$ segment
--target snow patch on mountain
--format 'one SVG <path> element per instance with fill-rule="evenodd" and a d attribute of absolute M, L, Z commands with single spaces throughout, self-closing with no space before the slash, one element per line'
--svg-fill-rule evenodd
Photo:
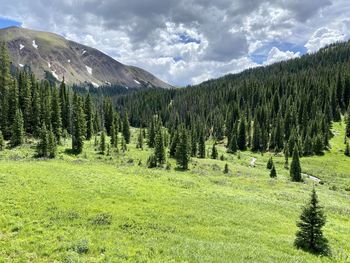
<path fill-rule="evenodd" d="M 25 46 L 21 44 L 20 45 L 20 50 L 22 50 Z"/>
<path fill-rule="evenodd" d="M 33 39 L 32 44 L 35 49 L 38 49 L 38 44 L 37 46 L 35 39 L 34 41 Z"/>
<path fill-rule="evenodd" d="M 135 83 L 140 85 L 141 84 L 138 80 L 134 79 L 134 81 Z"/>
<path fill-rule="evenodd" d="M 89 74 L 92 75 L 92 68 L 87 66 L 86 64 L 86 68 Z"/>
<path fill-rule="evenodd" d="M 20 68 L 21 67 L 24 67 L 24 65 L 19 63 Z"/>

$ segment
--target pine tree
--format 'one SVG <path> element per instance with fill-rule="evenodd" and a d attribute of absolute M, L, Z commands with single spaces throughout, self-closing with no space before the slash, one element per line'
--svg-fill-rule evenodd
<path fill-rule="evenodd" d="M 234 133 L 231 138 L 230 142 L 228 146 L 228 152 L 231 153 L 236 153 L 238 149 L 236 136 Z"/>
<path fill-rule="evenodd" d="M 118 133 L 115 126 L 115 122 L 113 120 L 110 130 L 110 143 L 113 148 L 117 148 L 118 147 L 118 143 L 117 134 Z"/>
<path fill-rule="evenodd" d="M 347 111 L 347 114 L 346 127 L 345 131 L 346 137 L 350 138 L 350 103 Z"/>
<path fill-rule="evenodd" d="M 157 164 L 159 164 L 160 165 L 165 163 L 165 158 L 166 160 L 165 153 L 163 137 L 163 133 L 161 128 L 159 129 L 158 130 L 155 139 L 155 152 L 154 154 L 156 158 Z"/>
<path fill-rule="evenodd" d="M 196 134 L 194 130 L 192 130 L 191 137 L 191 156 L 194 157 L 197 155 L 197 138 Z"/>
<path fill-rule="evenodd" d="M 246 136 L 246 127 L 245 120 L 242 118 L 240 121 L 238 133 L 237 143 L 238 149 L 242 151 L 245 150 L 246 150 L 246 143 L 247 145 Z"/>
<path fill-rule="evenodd" d="M 56 138 L 57 143 L 60 143 L 62 134 L 62 127 L 61 110 L 61 106 L 60 104 L 58 91 L 55 87 L 53 90 L 52 97 L 52 107 L 51 122 L 53 131 Z"/>
<path fill-rule="evenodd" d="M 347 140 L 346 143 L 345 151 L 344 154 L 349 157 L 350 157 L 350 149 L 349 140 Z"/>
<path fill-rule="evenodd" d="M 85 107 L 84 107 L 86 119 L 86 139 L 89 140 L 92 138 L 94 131 L 94 127 L 93 122 L 94 124 L 93 115 L 93 107 L 91 98 L 90 93 L 88 93 L 85 100 Z"/>
<path fill-rule="evenodd" d="M 16 112 L 14 122 L 12 128 L 12 134 L 10 144 L 13 147 L 19 146 L 19 145 L 23 144 L 24 138 L 24 127 L 23 116 L 21 110 L 18 109 Z"/>
<path fill-rule="evenodd" d="M 224 167 L 224 171 L 222 171 L 226 174 L 230 173 L 229 172 L 229 168 L 227 162 Z"/>
<path fill-rule="evenodd" d="M 300 217 L 300 221 L 296 225 L 300 228 L 296 234 L 296 238 L 294 242 L 295 247 L 314 254 L 328 256 L 326 255 L 330 255 L 330 249 L 328 245 L 328 240 L 323 236 L 322 229 L 326 222 L 326 219 L 321 206 L 319 205 L 317 195 L 315 189 L 313 187 L 310 203 L 304 208 Z"/>
<path fill-rule="evenodd" d="M 296 182 L 300 182 L 302 181 L 301 172 L 301 168 L 299 158 L 299 153 L 297 145 L 295 145 L 293 152 L 292 162 L 291 163 L 290 170 L 290 174 L 292 181 Z"/>
<path fill-rule="evenodd" d="M 200 134 L 199 138 L 198 149 L 198 157 L 201 158 L 205 158 L 206 154 L 206 150 L 205 137 L 204 131 L 203 130 Z"/>
<path fill-rule="evenodd" d="M 270 177 L 272 178 L 276 178 L 277 177 L 276 168 L 275 170 L 275 166 L 273 163 L 272 166 L 270 173 Z"/>
<path fill-rule="evenodd" d="M 274 165 L 272 157 L 270 157 L 267 163 L 267 169 L 271 170 Z"/>
<path fill-rule="evenodd" d="M 176 152 L 177 146 L 179 142 L 179 131 L 177 130 L 175 130 L 173 135 L 172 138 L 169 151 L 170 157 L 175 158 L 176 156 Z"/>
<path fill-rule="evenodd" d="M 101 132 L 100 145 L 99 147 L 100 153 L 104 155 L 106 150 L 106 136 L 105 131 L 103 131 Z"/>
<path fill-rule="evenodd" d="M 321 135 L 317 135 L 314 139 L 313 146 L 313 151 L 314 151 L 316 155 L 322 155 L 324 150 L 323 139 Z"/>
<path fill-rule="evenodd" d="M 309 156 L 313 154 L 313 146 L 312 141 L 309 135 L 307 135 L 304 142 L 303 153 L 304 156 Z"/>
<path fill-rule="evenodd" d="M 49 141 L 47 129 L 45 123 L 43 123 L 40 133 L 40 140 L 38 144 L 37 145 L 37 149 L 36 149 L 38 158 L 39 157 L 47 157 L 48 155 L 48 151 L 49 145 L 48 147 Z"/>
<path fill-rule="evenodd" d="M 176 159 L 178 164 L 181 169 L 187 170 L 190 159 L 190 146 L 188 138 L 188 133 L 186 129 L 182 127 L 180 130 L 179 135 L 179 140 L 176 149 Z"/>
<path fill-rule="evenodd" d="M 72 140 L 72 149 L 74 153 L 79 154 L 82 152 L 86 133 L 86 121 L 81 98 L 74 94 L 73 105 L 73 116 L 72 121 L 73 125 Z"/>
<path fill-rule="evenodd" d="M 53 131 L 51 129 L 48 133 L 48 157 L 50 158 L 54 158 L 56 157 L 57 149 L 57 144 L 56 137 Z"/>
<path fill-rule="evenodd" d="M 122 133 L 125 140 L 126 144 L 129 144 L 130 142 L 130 126 L 128 118 L 128 116 L 127 111 L 124 115 L 123 122 L 123 128 Z"/>
<path fill-rule="evenodd" d="M 137 140 L 136 148 L 144 150 L 143 149 L 143 139 L 144 141 L 143 134 L 143 130 L 144 129 L 140 128 Z"/>
<path fill-rule="evenodd" d="M 5 146 L 5 143 L 3 135 L 1 129 L 0 132 L 0 151 L 4 150 Z"/>
<path fill-rule="evenodd" d="M 212 159 L 217 159 L 218 157 L 218 152 L 216 148 L 216 143 L 214 143 L 212 147 L 211 156 Z"/>

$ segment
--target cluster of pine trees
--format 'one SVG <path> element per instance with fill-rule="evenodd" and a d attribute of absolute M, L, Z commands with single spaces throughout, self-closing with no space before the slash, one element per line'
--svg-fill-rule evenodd
<path fill-rule="evenodd" d="M 217 142 L 227 138 L 228 152 L 234 152 L 248 149 L 258 152 L 270 151 L 281 152 L 288 152 L 291 157 L 297 144 L 300 156 L 320 155 L 329 148 L 329 141 L 332 135 L 331 130 L 331 121 L 340 121 L 342 116 L 349 110 L 350 92 L 350 43 L 343 43 L 325 48 L 315 54 L 307 55 L 295 60 L 278 63 L 270 66 L 247 70 L 240 74 L 230 75 L 195 86 L 184 89 L 172 90 L 153 89 L 120 96 L 115 99 L 118 109 L 127 109 L 130 114 L 130 121 L 133 126 L 146 127 L 154 114 L 159 115 L 164 122 L 164 126 L 170 129 L 183 125 L 189 131 L 194 130 L 198 133 L 204 131 L 206 139 L 211 135 Z"/>
<path fill-rule="evenodd" d="M 38 82 L 34 75 L 27 69 L 10 71 L 11 67 L 7 47 L 3 44 L 0 51 L 0 150 L 4 149 L 5 145 L 5 141 L 9 141 L 8 147 L 15 147 L 24 143 L 26 138 L 33 137 L 38 139 L 37 148 L 37 157 L 55 158 L 57 145 L 70 136 L 72 137 L 72 151 L 77 154 L 82 152 L 85 140 L 90 140 L 94 134 L 100 132 L 105 133 L 111 137 L 111 147 L 118 148 L 118 133 L 122 131 L 124 144 L 130 143 L 130 128 L 127 113 L 124 113 L 122 117 L 117 113 L 110 99 L 105 98 L 102 103 L 95 103 L 89 93 L 84 96 L 79 95 L 66 86 L 63 80 L 59 87 L 57 87 L 46 80 Z"/>

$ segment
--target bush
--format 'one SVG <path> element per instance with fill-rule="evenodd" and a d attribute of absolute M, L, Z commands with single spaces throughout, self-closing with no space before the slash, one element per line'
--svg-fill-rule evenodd
<path fill-rule="evenodd" d="M 90 222 L 94 225 L 110 225 L 112 221 L 112 215 L 107 213 L 102 213 L 98 214 L 94 217 L 90 219 Z"/>
<path fill-rule="evenodd" d="M 147 161 L 147 167 L 149 168 L 153 168 L 157 167 L 157 160 L 155 155 L 153 154 L 151 155 L 150 155 Z"/>
<path fill-rule="evenodd" d="M 89 250 L 89 241 L 85 239 L 84 239 L 82 240 L 81 240 L 77 242 L 72 246 L 72 250 L 78 253 L 79 254 L 87 254 Z"/>

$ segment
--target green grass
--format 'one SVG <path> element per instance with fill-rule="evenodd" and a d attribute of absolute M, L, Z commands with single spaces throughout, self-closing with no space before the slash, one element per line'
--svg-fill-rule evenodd
<path fill-rule="evenodd" d="M 0 151 L 0 262 L 292 262 L 305 262 L 350 261 L 350 192 L 345 190 L 350 184 L 350 158 L 345 158 L 343 152 L 343 127 L 336 123 L 333 128 L 340 134 L 332 138 L 332 150 L 321 157 L 301 158 L 301 164 L 304 172 L 321 178 L 324 184 L 316 187 L 327 217 L 327 223 L 324 230 L 333 251 L 333 258 L 322 258 L 294 249 L 293 244 L 297 221 L 303 204 L 308 201 L 313 184 L 312 180 L 306 179 L 304 183 L 290 183 L 288 171 L 283 168 L 284 157 L 274 157 L 278 176 L 276 180 L 270 179 L 266 164 L 269 154 L 262 155 L 243 152 L 239 156 L 226 154 L 222 145 L 218 147 L 219 153 L 224 155 L 227 160 L 193 159 L 189 172 L 177 171 L 174 160 L 170 160 L 172 166 L 170 170 L 145 168 L 146 160 L 152 150 L 136 150 L 134 140 L 126 153 L 114 153 L 110 156 L 103 156 L 96 153 L 92 142 L 86 142 L 83 154 L 76 156 L 65 154 L 70 142 L 60 147 L 57 160 L 34 160 L 34 144 L 30 142 L 20 149 Z M 256 167 L 248 167 L 252 157 L 257 158 Z M 222 172 L 227 161 L 231 172 L 227 175 Z M 143 165 L 138 165 L 140 159 Z"/>

